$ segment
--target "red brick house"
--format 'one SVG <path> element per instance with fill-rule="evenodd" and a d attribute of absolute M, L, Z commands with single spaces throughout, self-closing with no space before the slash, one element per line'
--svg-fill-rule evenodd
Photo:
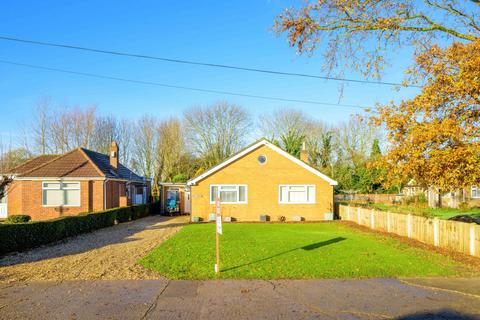
<path fill-rule="evenodd" d="M 116 207 L 147 203 L 150 193 L 150 181 L 138 175 L 120 163 L 117 143 L 112 141 L 110 156 L 79 147 L 63 155 L 43 155 L 30 160 L 10 171 L 9 175 L 13 177 L 13 182 L 8 186 L 7 195 L 3 201 L 3 207 L 0 213 L 4 217 L 17 214 L 26 214 L 31 216 L 33 220 L 42 220 L 88 212 L 94 212 Z"/>

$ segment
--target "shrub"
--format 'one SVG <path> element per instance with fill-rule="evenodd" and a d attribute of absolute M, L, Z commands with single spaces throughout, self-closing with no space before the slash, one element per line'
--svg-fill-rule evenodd
<path fill-rule="evenodd" d="M 409 206 L 408 205 L 422 206 L 427 203 L 427 199 L 425 195 L 426 194 L 420 193 L 412 196 L 408 196 L 403 199 L 402 204 Z"/>
<path fill-rule="evenodd" d="M 28 215 L 12 215 L 8 217 L 7 218 L 4 223 L 10 224 L 19 223 L 26 223 L 30 221 L 31 219 L 32 218 Z"/>
<path fill-rule="evenodd" d="M 469 204 L 466 202 L 461 202 L 458 207 L 460 211 L 465 212 L 469 210 L 470 208 L 469 209 Z"/>
<path fill-rule="evenodd" d="M 128 207 L 116 208 L 100 212 L 82 214 L 75 216 L 64 217 L 43 221 L 36 221 L 25 223 L 11 223 L 0 224 L 0 255 L 11 252 L 29 249 L 38 246 L 54 242 L 84 233 L 111 226 L 117 223 L 120 223 L 144 217 L 157 211 L 159 207 L 159 203 L 151 203 L 153 204 L 139 205 Z"/>

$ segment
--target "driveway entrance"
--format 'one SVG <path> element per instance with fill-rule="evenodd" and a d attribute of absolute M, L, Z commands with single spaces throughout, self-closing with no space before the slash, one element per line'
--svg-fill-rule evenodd
<path fill-rule="evenodd" d="M 189 219 L 185 216 L 172 218 L 155 215 L 130 222 L 99 230 L 69 239 L 56 244 L 42 247 L 25 252 L 0 258 L 0 281 L 21 281 L 48 280 L 52 281 L 106 279 L 158 279 L 163 277 L 141 266 L 136 262 L 144 255 L 180 229 Z"/>

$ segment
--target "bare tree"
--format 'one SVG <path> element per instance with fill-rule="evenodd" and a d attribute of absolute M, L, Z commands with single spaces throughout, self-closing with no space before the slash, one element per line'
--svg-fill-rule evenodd
<path fill-rule="evenodd" d="M 164 181 L 172 181 L 174 176 L 180 173 L 180 162 L 185 153 L 185 144 L 181 122 L 177 119 L 171 119 L 160 122 L 158 128 L 157 157 L 159 180 Z"/>
<path fill-rule="evenodd" d="M 64 153 L 68 151 L 72 148 L 71 144 L 72 140 L 71 138 L 73 130 L 73 124 L 72 120 L 68 111 L 68 107 L 64 106 L 64 107 L 58 109 L 53 113 L 52 118 L 50 124 L 50 128 L 49 132 L 50 134 L 51 148 L 54 153 Z"/>
<path fill-rule="evenodd" d="M 117 141 L 118 136 L 117 129 L 118 124 L 116 118 L 112 116 L 106 116 L 102 117 L 97 117 L 94 122 L 94 128 L 91 145 L 92 149 L 96 151 L 101 153 L 108 154 L 109 152 L 110 145 L 112 141 Z"/>
<path fill-rule="evenodd" d="M 133 157 L 132 163 L 135 169 L 142 173 L 146 177 L 154 179 L 154 183 L 158 183 L 157 156 L 157 120 L 153 117 L 145 115 L 136 122 L 134 133 L 134 143 L 132 147 Z"/>
<path fill-rule="evenodd" d="M 306 135 L 312 124 L 312 122 L 306 114 L 298 110 L 290 108 L 284 108 L 272 113 L 264 114 L 260 116 L 260 131 L 263 136 L 272 140 L 279 140 L 282 136 L 286 136 L 290 132 L 296 132 L 301 135 Z"/>
<path fill-rule="evenodd" d="M 67 111 L 68 119 L 69 117 L 72 125 L 72 141 L 71 143 L 72 147 L 83 147 L 90 148 L 93 136 L 95 124 L 96 105 L 85 109 L 81 109 L 77 107 Z"/>
<path fill-rule="evenodd" d="M 204 107 L 194 107 L 184 113 L 184 119 L 186 128 L 188 144 L 194 154 L 202 160 L 204 170 L 222 161 L 240 149 L 244 144 L 245 138 L 249 132 L 251 125 L 250 116 L 242 107 L 226 102 L 222 102 Z"/>
<path fill-rule="evenodd" d="M 35 118 L 31 126 L 32 130 L 35 148 L 34 152 L 35 151 L 45 155 L 49 150 L 49 145 L 48 141 L 49 137 L 49 132 L 51 117 L 51 106 L 49 98 L 41 98 L 37 103 L 35 109 Z"/>
<path fill-rule="evenodd" d="M 334 135 L 337 157 L 344 162 L 356 167 L 361 164 L 365 163 L 369 156 L 373 144 L 375 140 L 380 138 L 380 133 L 378 127 L 372 126 L 368 123 L 368 119 L 355 115 L 350 118 L 348 122 L 341 123 L 334 129 Z"/>
<path fill-rule="evenodd" d="M 132 151 L 131 153 L 132 143 L 133 123 L 126 119 L 121 119 L 117 124 L 116 137 L 116 141 L 118 142 L 120 150 L 120 162 L 125 165 L 130 166 L 132 159 Z"/>

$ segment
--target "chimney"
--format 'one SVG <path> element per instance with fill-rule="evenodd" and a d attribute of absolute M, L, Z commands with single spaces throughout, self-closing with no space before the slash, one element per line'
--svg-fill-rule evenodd
<path fill-rule="evenodd" d="M 308 164 L 309 162 L 309 157 L 308 152 L 306 148 L 306 144 L 304 141 L 302 144 L 302 148 L 300 152 L 300 160 Z"/>
<path fill-rule="evenodd" d="M 118 153 L 119 149 L 118 145 L 116 141 L 114 141 L 111 143 L 110 150 L 110 166 L 116 171 L 118 170 L 119 164 L 119 155 Z"/>

